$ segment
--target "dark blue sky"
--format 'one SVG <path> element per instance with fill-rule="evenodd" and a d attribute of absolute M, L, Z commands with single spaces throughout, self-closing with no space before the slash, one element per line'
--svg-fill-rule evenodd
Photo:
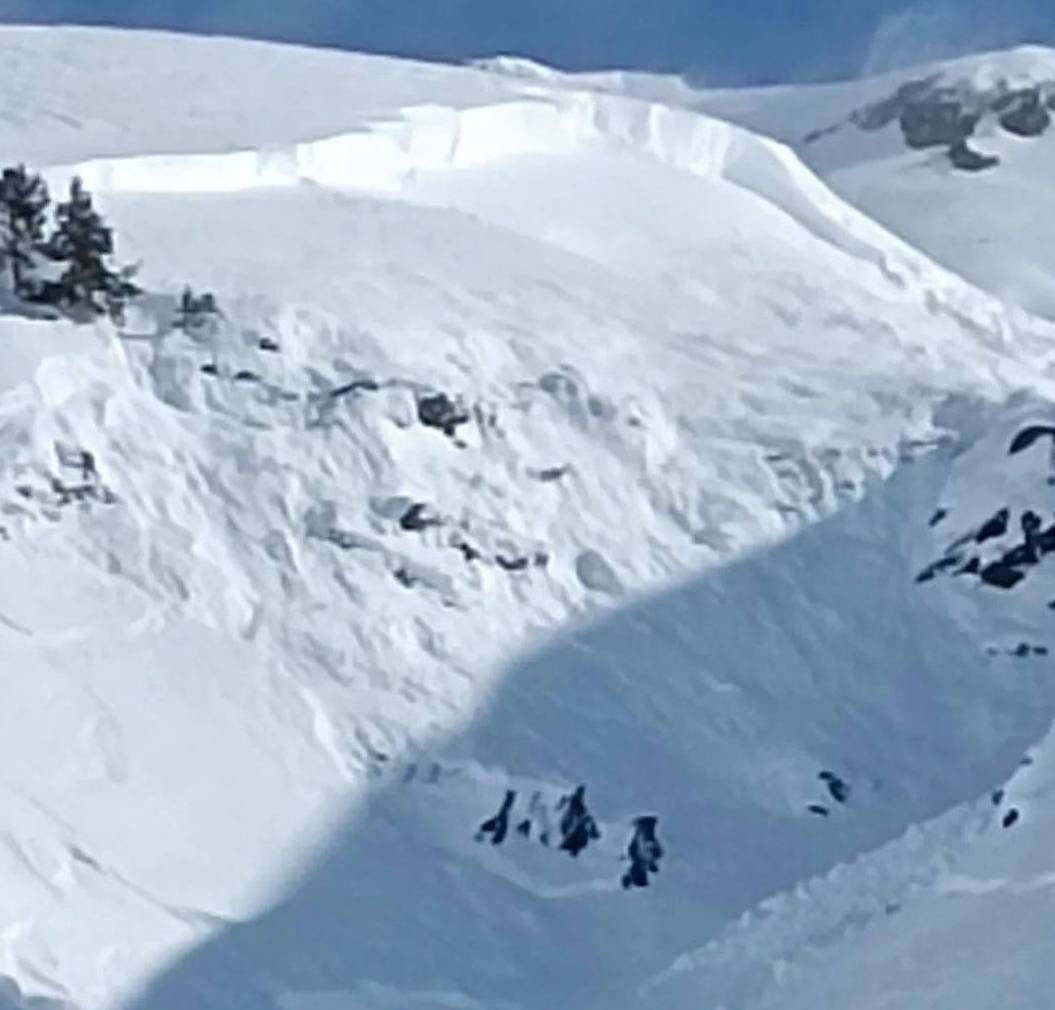
<path fill-rule="evenodd" d="M 1023 41 L 1055 43 L 1055 0 L 0 0 L 0 21 L 69 21 L 172 28 L 289 40 L 449 61 L 509 51 L 568 68 L 625 67 L 681 71 L 714 84 L 833 78 L 979 49 L 1001 47 Z"/>

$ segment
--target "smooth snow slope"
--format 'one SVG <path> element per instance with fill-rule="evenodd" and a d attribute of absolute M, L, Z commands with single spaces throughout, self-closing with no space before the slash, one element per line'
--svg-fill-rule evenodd
<path fill-rule="evenodd" d="M 862 129 L 851 120 L 871 106 L 892 98 L 900 89 L 917 81 L 970 96 L 1000 88 L 1007 91 L 1038 86 L 1050 90 L 1055 86 L 1055 52 L 1041 47 L 1024 47 L 905 69 L 871 79 L 824 85 L 717 90 L 691 86 L 679 78 L 642 74 L 562 74 L 519 61 L 497 60 L 482 64 L 496 77 L 519 81 L 539 80 L 550 86 L 623 94 L 713 114 L 787 143 L 839 194 L 944 265 L 995 294 L 1051 318 L 1055 316 L 1055 261 L 1045 225 L 1055 211 L 1049 182 L 1055 163 L 1055 130 L 1050 128 L 1039 138 L 1022 138 L 1006 132 L 989 116 L 980 123 L 971 145 L 1000 159 L 997 168 L 974 175 L 952 169 L 941 147 L 917 151 L 906 148 L 895 116 L 882 129 Z"/>
<path fill-rule="evenodd" d="M 1041 656 L 1025 656 L 1007 676 L 1006 638 L 1022 623 L 1042 642 L 1043 607 L 1008 618 L 1000 590 L 977 586 L 957 605 L 912 583 L 937 548 L 925 523 L 952 478 L 957 526 L 983 520 L 1004 447 L 978 452 L 956 471 L 956 453 L 1025 398 L 1040 418 L 1051 395 L 1052 327 L 967 286 L 834 196 L 785 148 L 714 120 L 658 104 L 496 80 L 495 74 L 221 41 L 107 32 L 4 30 L 7 147 L 46 167 L 56 185 L 79 165 L 149 290 L 122 333 L 4 319 L 0 345 L 3 520 L 0 615 L 9 701 L 1 717 L 0 969 L 13 992 L 95 1007 L 629 1006 L 652 999 L 667 973 L 765 898 L 894 839 L 911 825 L 988 792 L 1050 725 L 1055 702 Z M 581 781 L 603 834 L 577 861 L 514 837 L 498 849 L 472 839 L 508 787 L 552 801 Z M 974 816 L 952 817 L 862 899 L 872 913 L 974 834 Z M 648 890 L 619 889 L 629 818 L 654 812 L 669 855 Z M 171 328 L 171 300 L 185 282 L 216 290 L 230 322 L 193 337 Z M 463 399 L 470 419 L 453 440 L 419 422 L 419 398 L 438 390 Z M 82 449 L 92 452 L 99 482 L 80 505 L 68 494 Z M 756 994 L 769 978 L 736 968 L 722 992 Z M 851 801 L 834 804 L 818 774 L 829 769 L 848 781 Z M 838 937 L 848 920 L 831 902 L 815 918 Z M 424 530 L 401 525 L 416 502 L 426 506 Z"/>

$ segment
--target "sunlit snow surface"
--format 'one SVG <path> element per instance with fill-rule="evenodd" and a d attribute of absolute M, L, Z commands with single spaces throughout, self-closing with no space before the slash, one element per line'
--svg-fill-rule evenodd
<path fill-rule="evenodd" d="M 964 964 L 996 986 L 963 937 L 1033 938 L 1000 1006 L 1034 1006 L 1046 976 L 1048 744 L 1015 771 L 1052 723 L 1053 569 L 1041 551 L 1010 590 L 948 565 L 922 583 L 921 571 L 968 549 L 987 565 L 1016 547 L 1027 511 L 1052 525 L 1050 437 L 1008 455 L 1017 433 L 1050 420 L 1052 325 L 975 288 L 841 200 L 786 146 L 694 111 L 684 96 L 564 80 L 531 68 L 459 69 L 219 40 L 54 29 L 0 31 L 0 141 L 60 188 L 72 173 L 84 174 L 148 291 L 121 329 L 0 320 L 0 632 L 6 700 L 0 715 L 0 1005 L 311 1010 L 457 1008 L 963 1006 Z M 473 836 L 510 790 L 550 807 L 581 783 L 601 834 L 577 859 L 515 831 L 498 847 Z M 666 855 L 647 889 L 621 888 L 632 819 L 655 814 Z M 184 283 L 216 291 L 227 320 L 212 333 L 172 329 L 172 305 Z M 466 408 L 453 437 L 421 423 L 423 400 L 442 392 Z M 72 495 L 82 451 L 96 463 L 90 494 Z M 938 947 L 912 946 L 926 977 L 900 955 L 911 929 Z M 1004 508 L 1008 528 L 979 542 L 980 529 Z M 850 790 L 840 803 L 820 773 L 834 772 Z"/>

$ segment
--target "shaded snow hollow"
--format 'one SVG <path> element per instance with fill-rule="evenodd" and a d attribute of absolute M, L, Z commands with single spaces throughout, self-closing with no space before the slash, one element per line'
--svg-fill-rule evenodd
<path fill-rule="evenodd" d="M 746 1006 L 866 927 L 877 929 L 913 895 L 949 886 L 945 867 L 1001 831 L 1008 804 L 989 797 L 1051 723 L 1049 573 L 1041 557 L 1012 591 L 951 575 L 917 584 L 916 575 L 1000 511 L 1046 510 L 1051 468 L 1044 439 L 1007 455 L 1024 426 L 1050 423 L 1052 326 L 971 287 L 839 199 L 785 146 L 687 110 L 495 73 L 224 41 L 107 32 L 3 30 L 0 139 L 45 164 L 53 185 L 83 172 L 149 291 L 122 331 L 0 320 L 0 630 L 9 702 L 0 711 L 0 1000 L 94 1007 L 340 1008 Z M 498 847 L 473 836 L 509 791 L 555 803 L 582 783 L 601 836 L 575 859 L 514 833 Z M 620 887 L 632 819 L 656 815 L 666 855 L 647 889 Z M 173 298 L 185 282 L 217 291 L 226 321 L 190 334 L 171 328 Z"/>

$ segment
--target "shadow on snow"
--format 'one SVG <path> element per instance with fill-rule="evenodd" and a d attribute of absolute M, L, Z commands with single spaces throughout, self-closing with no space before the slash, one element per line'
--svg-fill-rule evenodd
<path fill-rule="evenodd" d="M 251 921 L 230 927 L 170 967 L 131 1004 L 138 1010 L 235 1010 L 510 1006 L 542 1009 L 631 1006 L 640 983 L 762 899 L 885 841 L 915 822 L 986 791 L 1008 772 L 1050 721 L 1050 697 L 1037 679 L 999 677 L 978 648 L 913 582 L 915 553 L 948 469 L 948 458 L 937 453 L 902 468 L 863 500 L 780 544 L 660 594 L 634 601 L 522 658 L 507 672 L 490 706 L 438 755 L 444 774 L 424 783 L 394 774 L 371 793 L 326 852 L 277 904 Z M 499 847 L 472 838 L 509 789 L 570 788 L 582 783 L 603 838 L 577 860 L 510 832 Z M 625 891 L 618 884 L 631 822 L 639 814 L 657 815 L 666 857 L 650 887 Z"/>

